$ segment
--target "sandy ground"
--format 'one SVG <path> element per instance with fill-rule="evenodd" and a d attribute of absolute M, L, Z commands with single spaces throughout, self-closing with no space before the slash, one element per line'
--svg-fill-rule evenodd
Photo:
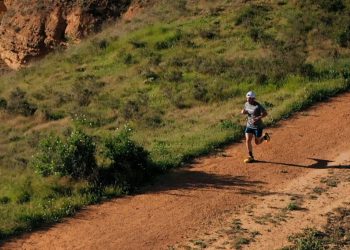
<path fill-rule="evenodd" d="M 276 249 L 288 245 L 287 236 L 309 226 L 320 227 L 326 222 L 326 213 L 350 200 L 348 196 L 350 189 L 350 92 L 315 106 L 281 123 L 275 128 L 268 129 L 272 138 L 271 142 L 255 147 L 255 157 L 260 161 L 249 165 L 242 163 L 246 155 L 244 143 L 237 143 L 214 155 L 198 159 L 191 165 L 174 171 L 160 178 L 153 186 L 145 188 L 141 194 L 113 200 L 99 205 L 91 206 L 78 213 L 75 217 L 66 219 L 50 228 L 24 235 L 2 246 L 3 249 L 187 249 L 195 248 L 220 249 L 233 249 L 237 247 L 244 247 L 248 249 Z M 292 203 L 296 204 L 298 209 L 289 209 Z"/>

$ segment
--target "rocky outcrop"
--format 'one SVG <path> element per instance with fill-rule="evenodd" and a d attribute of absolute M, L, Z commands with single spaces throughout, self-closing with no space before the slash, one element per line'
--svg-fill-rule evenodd
<path fill-rule="evenodd" d="M 5 11 L 6 13 L 6 9 L 7 10 L 3 0 L 0 0 L 0 18 L 2 16 Z"/>
<path fill-rule="evenodd" d="M 10 68 L 17 69 L 26 64 L 33 58 L 44 55 L 58 46 L 65 46 L 68 41 L 78 41 L 89 33 L 98 31 L 102 23 L 106 21 L 120 16 L 127 8 L 132 0 L 44 0 L 43 0 L 0 0 L 0 18 L 2 16 L 0 27 L 0 57 Z"/>

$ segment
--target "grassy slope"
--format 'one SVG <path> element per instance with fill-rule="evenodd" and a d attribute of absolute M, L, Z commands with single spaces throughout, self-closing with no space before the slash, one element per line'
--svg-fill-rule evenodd
<path fill-rule="evenodd" d="M 266 121 L 270 125 L 302 107 L 348 88 L 348 83 L 342 75 L 350 65 L 349 48 L 338 43 L 349 22 L 350 1 L 343 1 L 345 8 L 333 9 L 314 1 L 305 1 L 301 4 L 290 1 L 253 1 L 249 5 L 234 1 L 215 0 L 189 4 L 182 0 L 172 4 L 162 1 L 131 21 L 108 27 L 105 31 L 66 51 L 54 53 L 31 67 L 0 78 L 0 96 L 10 102 L 16 102 L 11 94 L 17 87 L 26 92 L 27 102 L 37 105 L 38 109 L 34 116 L 24 117 L 16 115 L 16 110 L 1 112 L 0 200 L 0 231 L 4 235 L 28 229 L 43 222 L 54 221 L 61 216 L 74 212 L 75 207 L 91 202 L 98 198 L 87 191 L 85 183 L 76 183 L 64 178 L 53 177 L 45 179 L 35 174 L 28 164 L 41 138 L 51 132 L 64 135 L 74 126 L 79 126 L 97 138 L 109 136 L 128 123 L 135 129 L 134 139 L 149 150 L 154 161 L 164 166 L 176 166 L 189 157 L 209 152 L 216 146 L 241 137 L 244 118 L 238 115 L 244 100 L 244 94 L 252 88 L 256 91 L 260 100 L 268 109 L 270 114 Z M 120 191 L 112 186 L 104 192 L 114 195 Z"/>

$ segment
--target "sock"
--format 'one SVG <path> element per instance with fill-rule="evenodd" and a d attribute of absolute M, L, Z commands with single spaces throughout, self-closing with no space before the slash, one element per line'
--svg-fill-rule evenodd
<path fill-rule="evenodd" d="M 254 158 L 253 155 L 253 154 L 250 150 L 249 155 L 250 157 Z"/>

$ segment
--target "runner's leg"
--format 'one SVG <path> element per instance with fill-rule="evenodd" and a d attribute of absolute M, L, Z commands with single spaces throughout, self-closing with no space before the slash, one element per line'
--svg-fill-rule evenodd
<path fill-rule="evenodd" d="M 252 144 L 253 134 L 251 133 L 245 133 L 246 141 L 246 146 L 249 153 L 249 157 L 250 155 L 253 159 L 253 149 Z"/>

